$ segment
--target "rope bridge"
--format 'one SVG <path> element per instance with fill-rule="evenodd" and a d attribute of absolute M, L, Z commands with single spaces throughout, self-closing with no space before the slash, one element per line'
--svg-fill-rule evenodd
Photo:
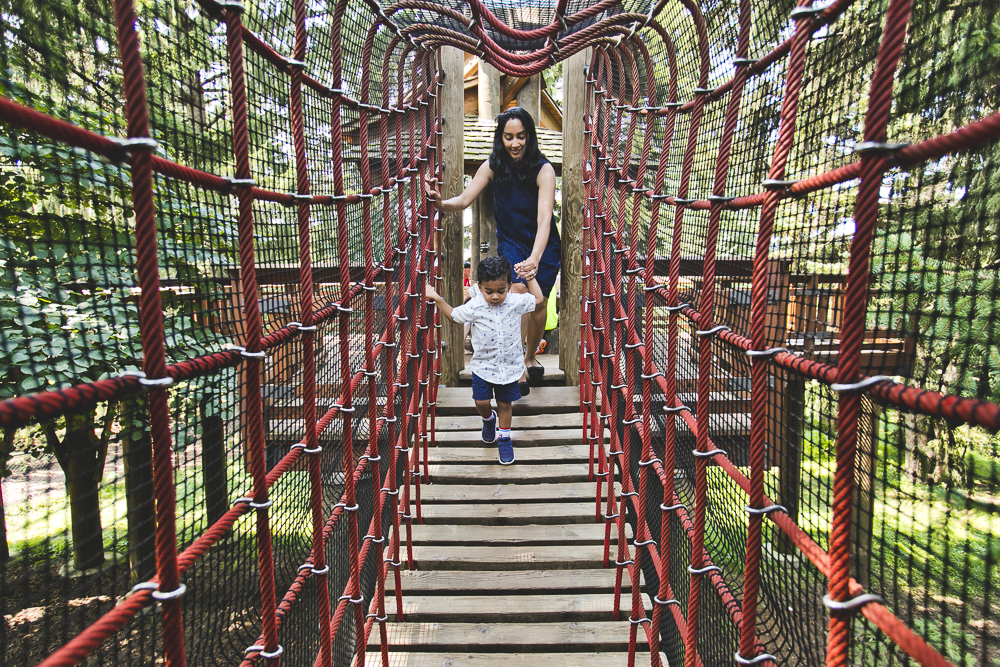
<path fill-rule="evenodd" d="M 401 569 L 414 569 L 411 528 L 421 517 L 421 485 L 429 483 L 444 328 L 422 296 L 429 279 L 447 296 L 460 219 L 442 217 L 423 196 L 423 179 L 462 172 L 461 159 L 442 150 L 446 129 L 462 126 L 443 99 L 459 86 L 442 62 L 455 47 L 515 77 L 585 61 L 582 171 L 563 170 L 564 207 L 563 313 L 580 288 L 579 405 L 598 522 L 605 525 L 604 566 L 616 570 L 614 618 L 625 582 L 630 584 L 629 665 L 642 632 L 653 661 L 688 665 L 1000 665 L 1000 629 L 996 624 L 1000 401 L 1000 231 L 996 204 L 1000 19 L 993 3 L 838 0 L 828 4 L 693 2 L 436 3 L 428 0 L 246 3 L 210 0 L 100 3 L 48 0 L 11 6 L 3 15 L 0 174 L 4 211 L 0 303 L 4 453 L 1 653 L 9 664 L 366 664 L 365 647 L 378 643 L 388 665 L 387 609 L 404 621 Z"/>

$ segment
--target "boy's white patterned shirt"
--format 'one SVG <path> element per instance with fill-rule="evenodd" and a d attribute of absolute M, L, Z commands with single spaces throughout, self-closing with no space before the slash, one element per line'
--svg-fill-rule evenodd
<path fill-rule="evenodd" d="M 521 316 L 535 310 L 535 297 L 529 293 L 508 293 L 503 303 L 496 307 L 490 306 L 475 285 L 472 298 L 464 304 L 452 309 L 452 319 L 459 323 L 471 322 L 471 341 L 474 350 L 470 366 L 473 373 L 491 384 L 503 385 L 520 380 L 525 370 L 521 337 Z"/>

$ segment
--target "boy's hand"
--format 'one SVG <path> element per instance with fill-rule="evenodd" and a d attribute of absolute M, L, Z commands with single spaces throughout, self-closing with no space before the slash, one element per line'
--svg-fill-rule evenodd
<path fill-rule="evenodd" d="M 440 296 L 432 286 L 428 283 L 425 288 L 425 294 L 428 301 L 436 303 Z"/>
<path fill-rule="evenodd" d="M 535 277 L 539 265 L 530 257 L 518 263 L 513 267 L 519 277 L 527 281 Z"/>

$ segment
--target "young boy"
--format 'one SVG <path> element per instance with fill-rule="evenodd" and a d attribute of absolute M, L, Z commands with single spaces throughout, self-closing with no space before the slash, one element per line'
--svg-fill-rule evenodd
<path fill-rule="evenodd" d="M 427 300 L 433 301 L 444 316 L 455 323 L 471 322 L 472 328 L 472 343 L 474 350 L 471 362 L 473 396 L 478 412 L 483 417 L 482 439 L 488 443 L 497 442 L 499 463 L 507 466 L 515 461 L 510 431 L 511 426 L 512 402 L 521 398 L 518 383 L 525 371 L 521 334 L 521 316 L 535 310 L 544 300 L 541 289 L 533 277 L 526 282 L 530 293 L 511 293 L 511 264 L 503 256 L 492 256 L 481 261 L 477 269 L 478 290 L 472 298 L 460 307 L 452 308 L 429 284 L 426 289 Z M 496 397 L 496 411 L 492 410 L 491 400 Z"/>

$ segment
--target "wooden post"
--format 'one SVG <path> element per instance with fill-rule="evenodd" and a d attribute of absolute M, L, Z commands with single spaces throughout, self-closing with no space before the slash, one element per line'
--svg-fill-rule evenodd
<path fill-rule="evenodd" d="M 564 63 L 563 78 L 564 119 L 562 137 L 563 144 L 561 230 L 562 255 L 561 260 L 559 335 L 560 368 L 564 371 L 567 386 L 579 385 L 580 298 L 581 294 L 582 250 L 583 164 L 584 144 L 583 123 L 584 103 L 586 91 L 584 68 L 590 61 L 590 50 L 587 49 L 572 56 Z"/>
<path fill-rule="evenodd" d="M 442 70 L 444 74 L 444 85 L 441 90 L 441 110 L 444 120 L 442 141 L 444 166 L 442 194 L 447 199 L 461 194 L 464 184 L 464 147 L 463 142 L 464 120 L 463 52 L 453 47 L 443 47 L 441 51 Z M 463 302 L 463 212 L 442 214 L 443 235 L 441 296 L 451 305 L 458 306 Z M 442 318 L 444 348 L 443 353 L 441 382 L 446 386 L 457 386 L 459 372 L 464 368 L 463 327 Z"/>
<path fill-rule="evenodd" d="M 476 271 L 479 261 L 485 257 L 495 253 L 495 225 L 492 214 L 492 190 L 489 184 L 474 203 L 472 210 L 471 253 L 472 279 L 476 281 Z M 480 59 L 478 81 L 478 109 L 480 121 L 494 121 L 501 110 L 501 97 L 500 72 Z"/>
<path fill-rule="evenodd" d="M 470 280 L 476 282 L 476 269 L 481 259 L 480 242 L 480 227 L 479 223 L 481 200 L 478 198 L 473 201 L 471 208 L 472 212 L 472 222 L 470 230 L 470 264 L 471 268 L 470 275 Z"/>
<path fill-rule="evenodd" d="M 541 92 L 540 79 L 540 75 L 532 75 L 519 91 L 517 95 L 517 105 L 529 113 L 535 122 L 536 127 L 540 126 L 540 96 Z"/>
<path fill-rule="evenodd" d="M 480 120 L 494 120 L 501 110 L 500 72 L 480 59 L 478 78 L 478 111 Z"/>
<path fill-rule="evenodd" d="M 873 402 L 868 397 L 863 397 L 861 403 L 861 416 L 859 420 L 856 456 L 855 477 L 856 490 L 852 512 L 852 523 L 853 575 L 861 585 L 867 588 L 870 584 L 871 574 L 871 557 L 874 522 L 877 470 L 877 455 L 881 407 Z"/>

